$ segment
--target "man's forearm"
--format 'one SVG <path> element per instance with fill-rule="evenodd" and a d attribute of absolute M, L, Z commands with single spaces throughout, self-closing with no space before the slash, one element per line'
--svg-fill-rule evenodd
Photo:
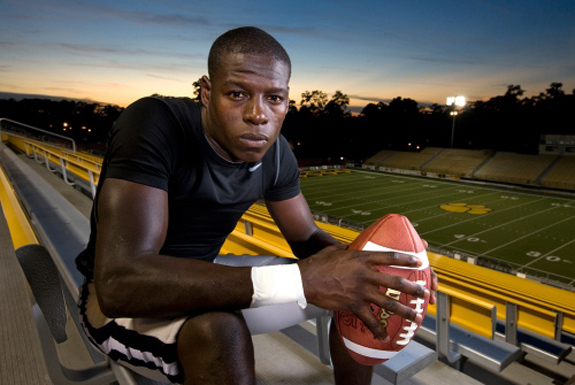
<path fill-rule="evenodd" d="M 105 315 L 115 317 L 169 317 L 220 309 L 237 310 L 250 306 L 253 290 L 251 283 L 249 267 L 229 267 L 202 261 L 157 255 L 144 255 L 132 258 L 130 266 L 115 266 L 110 270 L 101 267 L 96 269 L 95 280 L 96 288 L 101 307 Z"/>
<path fill-rule="evenodd" d="M 290 244 L 293 252 L 299 259 L 304 259 L 312 255 L 317 253 L 326 247 L 332 245 L 336 245 L 341 243 L 330 235 L 318 228 L 306 241 L 296 242 Z"/>

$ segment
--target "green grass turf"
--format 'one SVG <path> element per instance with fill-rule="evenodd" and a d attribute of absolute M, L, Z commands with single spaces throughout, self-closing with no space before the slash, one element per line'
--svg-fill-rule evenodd
<path fill-rule="evenodd" d="M 422 238 L 426 239 L 432 247 L 490 259 L 528 274 L 549 278 L 575 286 L 575 200 L 526 191 L 513 190 L 483 185 L 365 171 L 353 171 L 347 174 L 327 175 L 319 177 L 300 178 L 302 190 L 312 210 L 337 218 L 367 226 L 380 217 L 389 213 L 398 213 L 407 216 L 414 225 Z M 451 203 L 483 205 L 492 210 L 486 214 L 455 213 L 444 210 L 439 206 Z"/>

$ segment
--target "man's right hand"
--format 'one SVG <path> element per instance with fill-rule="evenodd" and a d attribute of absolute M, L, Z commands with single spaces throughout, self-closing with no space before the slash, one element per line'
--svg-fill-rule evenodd
<path fill-rule="evenodd" d="M 415 257 L 403 254 L 388 252 L 347 251 L 343 245 L 336 245 L 327 247 L 318 253 L 308 258 L 298 262 L 302 277 L 304 291 L 307 301 L 319 307 L 331 310 L 346 310 L 351 312 L 363 321 L 376 337 L 383 340 L 387 337 L 387 333 L 370 309 L 370 305 L 374 304 L 391 312 L 413 321 L 420 323 L 422 316 L 418 314 L 411 308 L 387 296 L 379 290 L 380 285 L 422 298 L 428 298 L 430 294 L 425 288 L 406 279 L 394 275 L 378 272 L 373 268 L 377 265 L 394 265 L 416 267 L 421 263 Z"/>

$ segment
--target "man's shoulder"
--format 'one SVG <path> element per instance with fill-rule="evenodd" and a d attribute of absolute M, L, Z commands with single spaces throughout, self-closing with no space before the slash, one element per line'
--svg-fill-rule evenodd
<path fill-rule="evenodd" d="M 145 101 L 149 103 L 154 103 L 153 101 L 159 102 L 163 104 L 169 108 L 173 113 L 177 115 L 188 114 L 199 114 L 200 110 L 200 105 L 198 100 L 192 99 L 188 97 L 183 97 L 163 96 L 153 95 L 148 97 L 143 98 L 142 101 Z"/>
<path fill-rule="evenodd" d="M 153 95 L 140 98 L 129 105 L 126 109 L 127 113 L 131 112 L 137 114 L 144 112 L 148 112 L 150 114 L 156 114 L 160 111 L 170 112 L 175 115 L 191 115 L 195 116 L 200 114 L 200 105 L 198 101 L 187 97 L 176 97 Z"/>
<path fill-rule="evenodd" d="M 186 97 L 177 97 L 152 95 L 141 99 L 135 103 L 142 103 L 141 107 L 145 108 L 147 107 L 158 112 L 158 109 L 162 109 L 173 117 L 186 132 L 188 128 L 192 127 L 196 130 L 201 127 L 201 111 L 199 101 Z"/>

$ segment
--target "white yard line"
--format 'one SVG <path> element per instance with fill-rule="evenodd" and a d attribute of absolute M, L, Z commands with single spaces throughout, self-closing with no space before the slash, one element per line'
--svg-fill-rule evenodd
<path fill-rule="evenodd" d="M 403 212 L 404 215 L 415 212 L 429 209 L 438 207 L 436 203 L 435 205 L 428 206 L 407 211 Z M 446 211 L 434 216 L 431 216 L 428 218 L 420 220 L 417 222 L 422 222 L 428 220 L 430 220 L 434 218 L 447 215 L 452 214 L 452 213 Z M 473 199 L 482 198 L 484 198 L 494 194 L 497 194 L 497 192 L 489 192 L 487 193 L 473 196 Z M 481 202 L 488 204 L 502 200 L 503 199 L 495 199 L 485 202 Z M 477 217 L 473 219 L 478 219 Z M 435 196 L 434 198 L 431 199 L 435 199 Z"/>
<path fill-rule="evenodd" d="M 566 243 L 547 253 L 538 258 L 535 259 L 528 263 L 523 266 L 526 267 L 544 258 L 569 245 L 573 243 L 575 243 L 575 239 L 574 239 L 567 243 Z M 573 218 L 569 218 L 567 219 L 571 219 Z"/>
<path fill-rule="evenodd" d="M 392 202 L 395 200 L 403 200 L 407 197 L 411 197 L 419 195 L 427 195 L 430 193 L 426 191 L 422 191 L 418 189 L 417 192 L 412 193 L 408 194 L 404 193 L 399 196 L 395 197 L 391 197 L 378 200 L 369 200 L 369 205 L 372 206 L 375 204 L 382 202 L 386 202 L 386 204 L 382 206 L 370 209 L 366 208 L 364 209 L 369 211 L 380 210 L 386 207 L 393 206 Z M 339 206 L 333 210 L 341 210 L 350 209 L 354 207 L 362 206 L 362 203 L 356 203 L 356 204 L 345 206 Z M 410 204 L 416 203 L 435 198 L 427 198 L 423 199 L 415 200 L 410 201 Z M 446 194 L 446 196 L 457 195 L 457 192 L 452 194 Z M 376 197 L 381 194 L 375 194 L 371 197 Z M 338 204 L 344 201 L 337 201 Z M 329 197 L 324 200 L 329 201 Z M 427 207 L 435 207 L 435 205 Z M 348 214 L 343 217 L 349 216 Z"/>
<path fill-rule="evenodd" d="M 436 179 L 414 175 L 409 175 L 395 174 L 369 170 L 357 170 L 353 169 L 351 173 L 358 173 L 378 176 L 380 177 L 397 178 L 409 180 L 415 180 L 426 181 L 429 183 L 435 183 L 441 185 L 450 185 L 455 186 L 460 184 L 466 188 L 475 189 L 482 189 L 492 191 L 497 191 L 511 195 L 511 194 L 520 195 L 537 198 L 541 196 L 541 193 L 535 192 L 530 192 L 503 188 L 498 188 L 488 185 L 484 185 L 467 181 L 456 181 Z M 549 198 L 572 202 L 575 202 L 573 199 L 554 196 L 549 196 Z"/>
<path fill-rule="evenodd" d="M 481 186 L 467 185 L 460 187 L 476 190 L 484 190 L 488 193 L 472 196 L 476 199 L 498 193 L 508 194 L 525 195 L 532 198 L 537 198 L 537 195 L 493 188 Z M 390 178 L 397 179 L 404 179 L 413 182 L 408 185 L 420 184 L 427 181 L 423 177 L 398 175 L 380 174 L 372 171 L 354 170 L 355 173 L 360 173 L 384 179 Z M 341 200 L 337 200 L 337 197 L 344 196 L 348 196 L 358 189 L 355 184 L 352 191 L 348 192 L 327 195 L 323 192 L 320 200 L 339 204 L 348 200 L 354 200 L 358 198 L 354 197 Z M 327 208 L 323 207 L 319 210 L 327 214 L 336 211 L 355 208 L 362 205 L 358 203 L 352 205 Z M 454 183 L 442 181 L 429 180 L 428 183 L 435 184 L 440 187 L 459 187 Z M 380 189 L 377 194 L 367 195 L 360 198 L 365 201 L 371 197 L 376 197 L 382 193 L 381 186 L 373 186 Z M 371 206 L 373 203 L 384 202 L 388 203 L 397 198 L 393 197 L 374 201 L 368 201 Z M 397 199 L 402 200 L 407 196 L 413 196 L 421 193 L 409 194 L 399 192 Z M 377 208 L 366 211 L 374 211 L 383 209 L 392 206 L 392 204 L 388 204 Z M 391 185 L 383 187 L 388 193 L 391 188 L 400 187 L 400 186 L 389 184 Z M 413 212 L 435 207 L 435 205 L 424 207 L 420 209 L 411 210 L 408 212 Z M 337 216 L 344 219 L 355 215 L 351 213 Z M 453 193 L 445 195 L 446 200 L 453 195 L 460 197 L 457 191 Z M 315 199 L 312 195 L 306 194 L 306 198 L 311 202 Z M 433 219 L 444 214 L 421 220 L 419 222 Z M 410 203 L 422 202 L 428 199 L 412 201 Z M 429 190 L 423 190 L 421 194 L 428 194 Z M 433 192 L 439 193 L 445 189 L 442 188 Z M 566 200 L 563 198 L 548 197 L 553 199 Z M 366 183 L 371 185 L 372 181 L 366 181 Z M 361 223 L 370 222 L 367 221 Z"/>
<path fill-rule="evenodd" d="M 487 260 L 496 261 L 504 264 L 513 265 L 518 269 L 526 267 L 527 266 L 511 261 L 489 256 L 483 253 L 477 253 L 471 250 L 464 248 L 458 248 L 455 250 L 457 252 L 466 253 L 475 257 L 483 257 L 487 259 Z M 549 271 L 536 268 L 529 267 L 530 270 L 539 272 L 543 276 L 551 276 L 563 279 L 566 281 L 572 280 L 570 284 L 575 283 L 575 279 L 573 277 L 549 272 Z"/>
<path fill-rule="evenodd" d="M 488 254 L 494 251 L 515 243 L 520 240 L 534 235 L 547 229 L 555 226 L 562 223 L 573 219 L 572 217 L 568 217 L 563 220 L 559 221 L 537 230 L 527 234 L 510 242 L 508 242 L 492 249 L 484 252 L 484 254 Z M 558 248 L 559 249 L 571 243 L 575 242 L 575 239 L 568 243 Z M 527 266 L 537 260 L 535 260 L 524 266 Z M 552 253 L 558 249 L 551 251 Z M 527 218 L 526 216 L 522 218 Z M 492 230 L 490 229 L 485 231 Z M 546 256 L 550 254 L 544 255 Z"/>
<path fill-rule="evenodd" d="M 551 196 L 543 196 L 533 193 L 502 189 L 479 185 L 429 179 L 416 176 L 388 174 L 379 174 L 378 172 L 362 170 L 352 170 L 353 173 L 373 176 L 374 180 L 359 178 L 355 175 L 349 189 L 346 186 L 346 181 L 342 180 L 340 184 L 318 188 L 308 189 L 307 199 L 312 203 L 315 199 L 339 205 L 343 202 L 357 199 L 359 190 L 367 191 L 378 189 L 377 194 L 361 196 L 361 200 L 370 204 L 370 208 L 357 204 L 334 207 L 322 207 L 318 209 L 327 214 L 348 209 L 363 207 L 363 210 L 373 212 L 397 205 L 402 205 L 396 200 L 405 201 L 406 196 L 418 199 L 409 201 L 410 205 L 421 203 L 441 196 L 447 202 L 454 198 L 462 201 L 484 199 L 496 194 L 533 198 L 530 202 L 524 202 L 517 205 L 497 210 L 499 213 L 539 203 L 546 200 L 573 203 L 573 199 Z M 537 230 L 512 241 L 496 247 L 484 253 L 478 253 L 463 247 L 456 247 L 457 250 L 520 267 L 527 267 L 548 256 L 560 249 L 574 242 L 574 240 L 524 265 L 492 257 L 487 254 L 545 230 L 557 224 L 562 223 L 570 219 L 568 218 L 561 221 Z M 501 224 L 440 246 L 448 248 L 455 243 L 511 224 L 520 220 L 548 212 L 559 207 L 551 208 Z M 455 227 L 482 218 L 472 217 L 466 220 L 431 230 L 420 234 L 424 235 Z M 414 208 L 401 214 L 407 214 L 435 208 L 437 203 L 423 207 Z M 529 269 L 569 280 L 574 284 L 575 279 L 529 267 Z M 463 194 L 456 190 L 452 193 L 445 194 L 449 188 L 474 190 L 475 194 Z M 417 223 L 435 219 L 451 213 L 446 212 L 421 219 Z M 371 199 L 383 195 L 388 195 L 398 189 L 397 195 L 378 200 Z M 436 189 L 426 188 L 416 188 L 423 184 L 436 185 Z M 355 215 L 356 214 L 337 215 L 338 218 L 346 219 Z M 409 181 L 405 184 L 392 183 L 393 179 Z M 432 195 L 432 198 L 425 197 L 417 198 L 420 194 Z M 498 198 L 484 203 L 488 204 L 502 200 Z M 366 225 L 373 220 L 369 219 L 359 223 Z M 335 189 L 338 193 L 330 194 Z M 346 199 L 337 199 L 344 196 Z M 385 203 L 378 206 L 377 203 Z"/>
<path fill-rule="evenodd" d="M 359 198 L 360 200 L 367 202 L 371 205 L 374 203 L 398 199 L 404 200 L 406 196 L 420 195 L 429 193 L 426 191 L 421 191 L 421 189 L 415 187 L 406 191 L 397 192 L 397 196 L 393 196 L 378 200 L 373 200 L 369 198 L 377 197 L 383 195 L 389 194 L 389 191 L 383 193 L 380 189 L 377 193 L 368 195 L 364 195 Z M 344 199 L 337 199 L 337 197 L 342 195 L 349 196 L 352 194 L 350 193 L 343 193 L 339 194 L 324 195 L 320 200 L 326 201 L 330 201 L 337 204 L 341 204 L 343 202 L 353 200 L 357 200 L 359 197 L 355 196 Z M 339 207 L 340 209 L 344 209 L 357 206 L 363 203 L 357 203 L 352 205 L 347 206 Z M 315 200 L 312 197 L 310 200 L 311 201 Z M 307 200 L 307 194 L 306 197 Z"/>
<path fill-rule="evenodd" d="M 528 218 L 539 215 L 548 211 L 558 209 L 558 207 L 551 207 L 551 208 L 541 211 L 536 212 L 532 214 L 525 216 L 523 216 L 514 220 L 510 221 L 494 226 L 488 228 L 488 229 L 472 234 L 460 239 L 458 239 L 449 243 L 445 244 L 445 246 L 448 246 L 452 244 L 469 238 L 476 237 L 481 234 L 491 231 L 498 228 L 507 226 L 508 225 L 522 220 Z M 534 202 L 529 202 L 532 203 Z"/>
<path fill-rule="evenodd" d="M 431 230 L 421 234 L 420 235 L 428 234 L 434 232 L 446 229 L 452 227 L 462 225 L 460 224 L 465 223 L 473 221 L 480 218 L 473 217 L 472 218 L 456 223 L 445 226 Z M 549 199 L 550 198 L 543 198 L 538 200 L 527 202 L 524 203 L 516 206 L 504 208 L 504 209 L 497 210 L 497 213 L 499 213 L 514 209 L 534 203 Z M 504 225 L 511 222 L 506 222 Z M 553 207 L 551 208 L 555 208 L 557 207 Z M 492 226 L 490 229 L 493 228 Z"/>
<path fill-rule="evenodd" d="M 369 198 L 379 196 L 390 192 L 384 192 L 380 189 L 377 194 L 366 195 L 361 197 L 361 200 L 368 201 L 369 205 L 373 207 L 373 203 L 384 202 L 388 203 L 384 206 L 365 210 L 370 211 L 380 210 L 386 207 L 392 206 L 394 200 L 404 201 L 406 196 L 429 195 L 431 189 L 423 189 L 413 186 L 415 188 L 410 188 L 407 194 L 404 188 L 403 191 L 398 191 L 398 195 L 396 196 L 378 200 L 369 200 Z M 357 197 L 353 197 L 337 200 L 338 196 L 349 196 L 352 192 L 349 193 L 323 194 L 321 200 L 338 204 L 350 200 L 357 200 Z M 361 203 L 354 203 L 356 204 L 345 206 L 338 206 L 331 209 L 322 209 L 321 211 L 325 213 L 329 213 L 333 211 L 349 209 L 364 205 Z M 436 195 L 445 190 L 455 187 L 446 183 L 438 183 L 439 189 L 432 191 Z M 473 196 L 473 199 L 478 199 L 501 192 L 491 189 L 486 189 L 486 193 Z M 459 198 L 461 194 L 458 190 L 443 196 L 449 202 L 449 197 L 454 196 Z M 426 201 L 432 199 L 437 199 L 434 195 L 432 198 L 428 198 L 410 201 L 410 204 Z M 415 210 L 423 210 L 438 206 L 434 204 Z M 338 217 L 346 218 L 354 215 L 353 213 L 345 215 L 338 215 Z M 306 198 L 311 202 L 315 199 L 306 194 Z M 410 185 L 422 183 L 419 181 Z M 400 187 L 391 185 L 390 187 Z M 357 191 L 356 187 L 353 191 Z M 410 210 L 412 213 L 414 210 Z"/>
<path fill-rule="evenodd" d="M 312 195 L 318 194 L 322 194 L 322 200 L 325 193 L 329 194 L 331 196 L 346 196 L 355 194 L 356 195 L 358 194 L 358 190 L 362 187 L 360 183 L 355 183 L 351 186 L 350 184 L 348 191 L 344 189 L 344 191 L 333 194 L 328 191 L 333 191 L 333 186 L 326 187 L 325 189 L 321 190 L 314 191 L 310 194 L 305 193 L 306 197 L 311 196 L 310 199 L 314 199 Z M 389 183 L 388 185 L 384 186 L 372 183 L 374 181 L 369 181 L 365 183 L 370 187 L 364 190 L 376 189 L 381 192 L 399 187 L 401 187 L 397 184 Z M 403 187 L 411 185 L 416 185 L 420 183 L 416 181 L 408 185 L 402 186 Z"/>

